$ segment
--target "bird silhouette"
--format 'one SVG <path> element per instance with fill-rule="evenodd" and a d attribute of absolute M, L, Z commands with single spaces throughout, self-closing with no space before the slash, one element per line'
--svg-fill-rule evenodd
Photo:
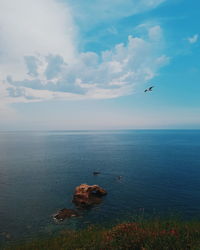
<path fill-rule="evenodd" d="M 153 86 L 150 87 L 144 90 L 144 92 L 148 92 L 153 91 L 151 90 L 155 87 Z"/>
<path fill-rule="evenodd" d="M 151 86 L 149 89 L 149 91 L 153 91 L 152 90 L 154 87 L 155 86 Z"/>

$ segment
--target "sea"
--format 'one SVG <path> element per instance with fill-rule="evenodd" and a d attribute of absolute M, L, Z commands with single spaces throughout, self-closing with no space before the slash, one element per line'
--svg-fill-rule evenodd
<path fill-rule="evenodd" d="M 114 131 L 68 131 L 0 132 L 0 244 L 13 241 L 29 240 L 46 235 L 53 235 L 63 230 L 84 228 L 90 225 L 110 225 L 124 221 L 145 219 L 155 217 L 164 218 L 174 216 L 186 220 L 200 220 L 200 130 L 116 130 Z M 85 183 L 91 185 L 96 184 L 107 190 L 108 194 L 103 198 L 101 203 L 90 208 L 79 210 L 81 217 L 66 220 L 62 222 L 56 222 L 52 217 L 59 209 L 66 208 L 75 209 L 72 199 L 75 187 Z M 100 175 L 93 175 L 93 171 L 99 171 Z"/>

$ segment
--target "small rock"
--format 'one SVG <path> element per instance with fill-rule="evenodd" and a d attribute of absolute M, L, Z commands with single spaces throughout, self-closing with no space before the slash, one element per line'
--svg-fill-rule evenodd
<path fill-rule="evenodd" d="M 69 209 L 64 208 L 64 209 L 59 210 L 57 213 L 57 214 L 54 215 L 53 218 L 59 221 L 62 221 L 66 219 L 67 218 L 78 217 L 79 215 L 75 210 Z"/>
<path fill-rule="evenodd" d="M 93 175 L 97 175 L 101 174 L 101 172 L 95 171 L 94 170 Z"/>

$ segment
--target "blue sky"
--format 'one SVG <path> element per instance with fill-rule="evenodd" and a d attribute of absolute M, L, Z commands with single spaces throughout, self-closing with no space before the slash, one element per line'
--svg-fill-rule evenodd
<path fill-rule="evenodd" d="M 200 128 L 200 66 L 199 13 L 200 3 L 194 0 L 190 1 L 182 0 L 100 0 L 88 1 L 78 0 L 0 0 L 0 130 L 103 129 L 131 129 Z M 144 93 L 144 89 L 152 85 L 156 86 L 152 92 Z"/>

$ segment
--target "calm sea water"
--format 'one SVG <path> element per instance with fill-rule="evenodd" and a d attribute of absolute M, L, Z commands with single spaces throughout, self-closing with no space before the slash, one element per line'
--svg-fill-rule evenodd
<path fill-rule="evenodd" d="M 78 228 L 86 226 L 91 223 L 114 223 L 118 221 L 133 218 L 138 214 L 143 216 L 179 214 L 186 219 L 199 218 L 200 212 L 200 131 L 178 131 L 172 130 L 144 131 L 82 131 L 72 132 L 68 131 L 58 132 L 26 132 L 0 133 L 0 242 L 4 242 L 6 237 L 14 240 L 22 238 L 30 239 L 38 234 L 51 234 L 65 228 Z M 51 215 L 61 208 L 75 208 L 71 202 L 74 188 L 82 183 L 98 184 L 107 190 L 108 194 L 100 205 L 94 207 L 82 213 L 82 217 L 68 220 L 58 224 L 53 221 Z M 97 176 L 93 176 L 92 171 L 99 171 L 103 174 Z M 118 181 L 117 176 L 124 176 Z"/>

